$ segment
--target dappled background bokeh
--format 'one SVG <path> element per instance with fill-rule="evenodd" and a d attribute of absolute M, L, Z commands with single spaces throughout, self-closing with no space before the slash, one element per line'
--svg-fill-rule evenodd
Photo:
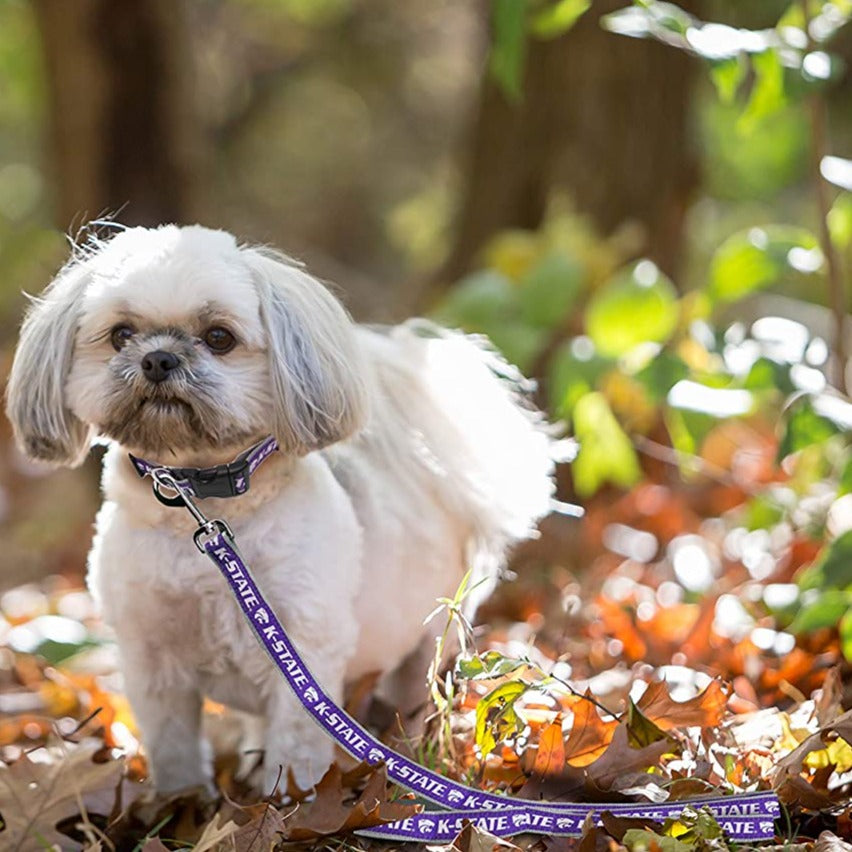
<path fill-rule="evenodd" d="M 333 284 L 357 320 L 388 321 L 423 312 L 489 334 L 511 359 L 542 381 L 541 401 L 563 418 L 602 375 L 598 356 L 618 360 L 629 347 L 586 325 L 587 296 L 623 276 L 662 299 L 648 327 L 636 302 L 638 334 L 662 343 L 695 318 L 753 319 L 765 314 L 807 319 L 812 337 L 828 342 L 809 350 L 812 366 L 822 370 L 830 347 L 829 288 L 816 245 L 800 229 L 819 232 L 809 144 L 813 127 L 808 96 L 781 79 L 792 67 L 783 44 L 769 51 L 735 41 L 740 28 L 775 31 L 788 1 L 687 0 L 681 9 L 734 28 L 693 41 L 695 57 L 660 38 L 627 38 L 630 21 L 604 28 L 599 21 L 628 2 L 392 2 L 388 0 L 99 0 L 1 0 L 0 5 L 0 335 L 5 375 L 25 301 L 48 282 L 89 220 L 113 216 L 122 223 L 198 222 L 285 249 Z M 96 460 L 79 471 L 49 472 L 24 461 L 13 449 L 6 423 L 0 425 L 0 586 L 6 588 L 49 574 L 81 572 L 97 501 Z M 831 41 L 832 69 L 822 76 L 816 60 L 810 82 L 831 79 L 820 96 L 830 119 L 822 141 L 828 153 L 852 152 L 852 83 L 843 63 L 852 56 L 852 37 L 843 29 Z M 629 433 L 648 434 L 653 414 L 636 402 L 633 383 L 608 383 L 604 395 Z M 513 5 L 527 15 L 520 42 L 512 28 Z M 624 461 L 623 486 L 635 480 L 632 457 Z M 561 497 L 574 499 L 574 485 L 564 473 Z M 555 539 L 576 544 L 570 521 Z M 586 493 L 620 477 L 601 473 Z M 596 305 L 598 324 L 607 325 L 607 304 Z M 771 224 L 790 226 L 784 233 L 757 230 Z"/>

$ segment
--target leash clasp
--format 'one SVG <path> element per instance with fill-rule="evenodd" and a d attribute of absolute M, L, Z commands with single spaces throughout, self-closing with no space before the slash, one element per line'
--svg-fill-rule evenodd
<path fill-rule="evenodd" d="M 233 533 L 228 524 L 220 519 L 211 519 L 206 516 L 195 502 L 189 490 L 182 486 L 169 469 L 161 467 L 149 471 L 153 481 L 153 488 L 156 496 L 167 505 L 176 506 L 182 504 L 190 513 L 198 525 L 198 529 L 194 532 L 193 539 L 196 546 L 202 553 L 206 553 L 206 546 L 211 539 L 221 534 L 233 539 Z M 171 497 L 162 493 L 162 489 L 174 492 L 177 496 Z"/>

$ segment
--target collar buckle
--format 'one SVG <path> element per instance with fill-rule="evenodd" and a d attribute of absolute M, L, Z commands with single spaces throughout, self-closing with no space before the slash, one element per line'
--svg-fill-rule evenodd
<path fill-rule="evenodd" d="M 226 464 L 222 464 L 207 468 L 172 468 L 173 472 L 177 478 L 187 481 L 194 495 L 199 499 L 214 497 L 224 498 L 238 496 L 248 491 L 250 482 L 250 465 L 248 459 L 242 458 Z"/>

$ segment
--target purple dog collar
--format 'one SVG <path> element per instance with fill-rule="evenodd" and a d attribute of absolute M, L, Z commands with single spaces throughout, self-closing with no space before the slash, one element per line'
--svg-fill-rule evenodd
<path fill-rule="evenodd" d="M 774 837 L 774 820 L 780 816 L 780 805 L 773 792 L 757 792 L 734 796 L 711 796 L 647 805 L 631 803 L 554 803 L 517 800 L 464 786 L 420 765 L 388 748 L 333 702 L 308 669 L 260 591 L 237 548 L 230 530 L 224 521 L 207 519 L 195 504 L 192 495 L 168 468 L 152 466 L 139 475 L 151 475 L 157 485 L 176 491 L 200 526 L 193 537 L 197 548 L 211 559 L 228 583 L 254 633 L 305 709 L 327 734 L 350 755 L 371 765 L 385 764 L 388 779 L 447 810 L 425 812 L 409 818 L 357 832 L 366 836 L 399 841 L 428 842 L 450 842 L 467 820 L 499 837 L 527 833 L 568 836 L 578 836 L 588 815 L 598 821 L 605 811 L 619 816 L 647 818 L 657 821 L 680 816 L 686 808 L 708 808 L 728 835 L 735 840 L 760 840 Z"/>
<path fill-rule="evenodd" d="M 130 459 L 140 477 L 151 475 L 155 470 L 166 469 L 182 492 L 187 492 L 193 497 L 200 499 L 211 497 L 225 497 L 238 496 L 249 490 L 250 476 L 270 454 L 280 448 L 275 437 L 269 436 L 242 453 L 229 463 L 207 468 L 196 468 L 162 467 L 130 454 Z M 170 498 L 163 499 L 161 494 L 155 491 L 159 499 L 169 505 L 183 505 L 182 499 L 175 502 Z"/>

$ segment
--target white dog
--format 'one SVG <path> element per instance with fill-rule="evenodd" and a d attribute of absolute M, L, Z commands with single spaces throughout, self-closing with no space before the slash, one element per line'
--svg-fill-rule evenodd
<path fill-rule="evenodd" d="M 192 545 L 189 513 L 160 505 L 128 459 L 128 452 L 165 465 L 203 467 L 225 463 L 270 433 L 282 447 L 257 470 L 249 492 L 233 499 L 207 498 L 201 504 L 207 515 L 228 521 L 259 584 L 317 678 L 336 699 L 341 699 L 345 682 L 374 671 L 387 672 L 386 689 L 403 688 L 393 674 L 425 641 L 423 620 L 439 596 L 452 595 L 467 568 L 492 577 L 509 543 L 529 535 L 536 520 L 548 512 L 552 491 L 550 442 L 538 414 L 522 408 L 510 367 L 467 337 L 422 324 L 375 330 L 354 325 L 333 295 L 294 262 L 270 250 L 239 245 L 231 234 L 198 227 L 132 228 L 79 249 L 25 318 L 8 386 L 8 411 L 20 448 L 32 458 L 65 465 L 79 465 L 96 437 L 109 440 L 102 481 L 105 497 L 90 558 L 89 583 L 118 641 L 126 687 L 147 751 L 155 787 L 162 792 L 211 783 L 210 758 L 199 728 L 202 695 L 264 718 L 265 782 L 269 793 L 283 766 L 304 789 L 317 781 L 332 760 L 332 745 L 300 707 L 251 634 L 224 581 Z"/>

